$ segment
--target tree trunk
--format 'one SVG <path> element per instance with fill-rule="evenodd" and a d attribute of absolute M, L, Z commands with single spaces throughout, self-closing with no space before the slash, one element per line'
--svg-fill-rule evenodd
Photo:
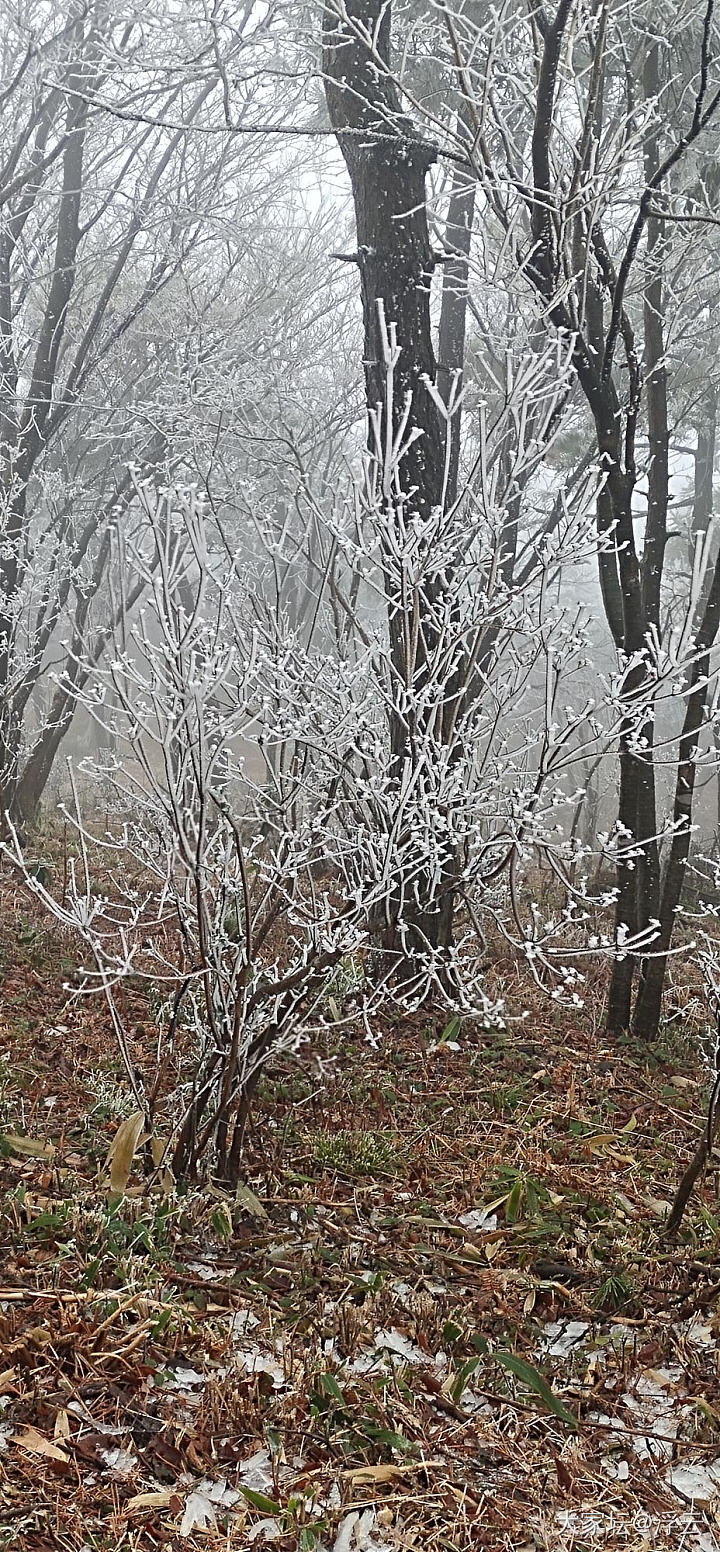
<path fill-rule="evenodd" d="M 350 175 L 355 211 L 364 326 L 364 364 L 370 452 L 375 460 L 384 513 L 398 535 L 415 519 L 423 523 L 444 507 L 450 488 L 445 466 L 446 424 L 429 386 L 436 384 L 437 372 L 431 331 L 430 290 L 434 262 L 427 223 L 425 177 L 437 154 L 402 111 L 399 95 L 389 75 L 376 65 L 377 55 L 387 66 L 390 52 L 390 6 L 382 0 L 349 0 L 337 13 L 329 4 L 324 13 L 323 64 L 328 112 Z M 409 604 L 393 552 L 394 546 L 386 539 L 385 564 L 390 652 L 399 691 L 389 713 L 391 772 L 400 802 L 403 784 L 417 765 L 419 748 L 437 722 L 437 689 L 432 685 L 426 699 L 429 709 L 417 710 L 427 686 L 437 634 L 432 603 L 439 597 L 439 584 L 426 578 Z M 400 886 L 383 910 L 382 946 L 411 959 L 416 951 L 448 948 L 452 940 L 455 860 L 450 845 L 437 879 L 420 858 L 412 885 Z M 454 309 L 451 328 L 446 310 L 446 337 L 452 336 L 449 369 L 455 371 L 465 332 Z M 405 454 L 394 467 L 382 466 L 381 452 L 406 424 Z M 419 628 L 408 630 L 409 609 L 418 608 Z M 394 334 L 397 348 L 390 375 L 388 358 Z M 452 218 L 459 214 L 460 191 Z M 458 264 L 467 266 L 461 251 Z"/>
<path fill-rule="evenodd" d="M 643 662 L 649 632 L 660 632 L 660 600 L 666 548 L 669 489 L 669 438 L 665 352 L 665 305 L 664 290 L 665 232 L 662 217 L 653 213 L 648 219 L 643 304 L 645 383 L 649 450 L 647 519 L 639 576 L 627 577 L 627 561 L 619 556 L 618 565 L 623 591 L 623 650 L 642 657 L 636 670 L 627 676 L 626 691 L 628 699 L 641 696 L 647 672 Z M 652 706 L 638 724 L 630 717 L 621 732 L 619 820 L 636 843 L 631 871 L 621 866 L 618 871 L 620 894 L 618 914 L 638 934 L 648 930 L 660 918 L 660 880 L 654 752 L 654 717 Z M 632 987 L 639 956 L 631 955 L 616 962 L 612 974 L 608 1010 L 608 1026 L 614 1033 L 629 1028 L 632 1019 L 636 1033 L 647 1021 L 632 1013 Z M 639 960 L 640 976 L 638 995 L 647 1012 L 657 996 L 659 970 L 661 995 L 665 961 L 654 956 Z M 661 87 L 660 47 L 657 43 L 648 52 L 643 71 L 644 96 L 649 103 L 656 99 Z M 643 147 L 645 176 L 649 184 L 656 176 L 661 162 L 657 126 L 651 116 Z M 628 499 L 627 544 L 633 546 L 630 495 Z M 644 977 L 648 976 L 655 990 L 643 999 Z"/>
<path fill-rule="evenodd" d="M 653 1039 L 657 1035 L 661 1013 L 663 987 L 677 911 L 686 874 L 692 827 L 692 816 L 700 738 L 702 734 L 710 677 L 710 650 L 714 644 L 720 627 L 720 557 L 718 553 L 699 604 L 693 632 L 697 654 L 689 672 L 689 691 L 679 744 L 674 803 L 672 840 L 663 882 L 659 908 L 660 931 L 653 955 L 646 960 L 633 1018 L 633 1032 L 642 1038 Z M 705 442 L 702 448 L 699 431 L 693 523 L 695 535 L 707 531 L 712 516 L 713 502 L 712 479 L 715 445 L 715 392 L 710 395 L 708 420 L 704 427 Z"/>

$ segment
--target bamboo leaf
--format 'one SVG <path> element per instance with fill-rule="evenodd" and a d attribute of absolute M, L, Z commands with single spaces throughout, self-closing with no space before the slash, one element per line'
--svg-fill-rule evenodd
<path fill-rule="evenodd" d="M 239 1484 L 242 1495 L 250 1505 L 266 1515 L 276 1517 L 281 1513 L 281 1506 L 263 1494 L 248 1487 Z"/>
<path fill-rule="evenodd" d="M 517 1178 L 507 1199 L 505 1207 L 505 1216 L 508 1223 L 514 1224 L 519 1218 L 523 1194 L 523 1182 L 521 1178 Z"/>
<path fill-rule="evenodd" d="M 110 1146 L 107 1158 L 107 1165 L 110 1177 L 110 1194 L 114 1197 L 122 1197 L 126 1189 L 134 1156 L 143 1130 L 145 1118 L 142 1111 L 136 1111 L 121 1123 Z"/>
<path fill-rule="evenodd" d="M 260 1200 L 250 1187 L 239 1181 L 235 1193 L 235 1207 L 257 1219 L 264 1220 L 268 1217 L 267 1211 Z"/>
<path fill-rule="evenodd" d="M 2 1139 L 5 1146 L 10 1152 L 16 1155 L 29 1158 L 50 1159 L 55 1152 L 54 1145 L 46 1143 L 41 1140 L 7 1132 Z"/>
<path fill-rule="evenodd" d="M 516 1376 L 532 1391 L 539 1396 L 550 1411 L 574 1430 L 578 1430 L 578 1423 L 575 1417 L 554 1394 L 548 1382 L 532 1364 L 512 1353 L 496 1352 L 492 1356 L 502 1367 Z"/>
<path fill-rule="evenodd" d="M 329 1396 L 336 1400 L 341 1406 L 345 1407 L 346 1403 L 343 1393 L 335 1377 L 330 1373 L 326 1373 L 320 1376 L 320 1385 L 324 1394 Z"/>

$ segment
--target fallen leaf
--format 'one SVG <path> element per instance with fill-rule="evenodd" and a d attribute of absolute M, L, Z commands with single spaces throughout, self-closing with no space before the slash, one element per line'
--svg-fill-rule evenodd
<path fill-rule="evenodd" d="M 6 1147 L 14 1154 L 31 1158 L 49 1159 L 54 1155 L 55 1149 L 53 1144 L 12 1133 L 5 1133 L 2 1139 Z"/>
<path fill-rule="evenodd" d="M 173 1492 L 169 1490 L 150 1491 L 137 1494 L 128 1500 L 125 1506 L 128 1511 L 154 1508 L 158 1509 L 170 1507 L 174 1496 Z"/>
<path fill-rule="evenodd" d="M 12 1440 L 18 1447 L 27 1452 L 41 1456 L 64 1465 L 71 1465 L 70 1457 L 60 1448 L 42 1435 L 33 1426 L 28 1425 L 22 1432 L 12 1435 Z"/>
<path fill-rule="evenodd" d="M 578 1428 L 577 1420 L 554 1393 L 544 1376 L 531 1364 L 517 1355 L 508 1352 L 494 1351 L 493 1357 L 497 1363 L 523 1381 L 534 1393 L 538 1395 L 551 1412 L 574 1429 Z M 580 1325 L 585 1323 L 572 1323 Z"/>
<path fill-rule="evenodd" d="M 255 1193 L 246 1185 L 241 1182 L 236 1186 L 235 1197 L 235 1207 L 253 1217 L 264 1220 L 268 1217 L 267 1211 Z"/>
<path fill-rule="evenodd" d="M 628 1122 L 620 1128 L 619 1133 L 622 1136 L 627 1134 L 635 1130 L 638 1123 L 637 1118 L 637 1114 L 633 1112 L 633 1114 Z"/>
<path fill-rule="evenodd" d="M 633 1155 L 619 1151 L 616 1145 L 620 1138 L 613 1133 L 602 1133 L 582 1139 L 582 1145 L 585 1150 L 593 1155 L 607 1155 L 617 1162 L 635 1164 L 636 1160 Z"/>
<path fill-rule="evenodd" d="M 125 1193 L 133 1160 L 144 1125 L 145 1118 L 142 1111 L 136 1111 L 121 1123 L 114 1137 L 107 1155 L 106 1166 L 109 1170 L 110 1178 L 110 1190 L 112 1195 L 121 1197 Z"/>
<path fill-rule="evenodd" d="M 154 1135 L 150 1139 L 150 1147 L 152 1159 L 156 1169 L 161 1166 L 168 1153 L 168 1139 Z M 161 1172 L 159 1179 L 160 1189 L 166 1194 L 170 1194 L 175 1186 L 175 1180 L 171 1169 L 166 1163 Z"/>
<path fill-rule="evenodd" d="M 155 1166 L 158 1167 L 162 1162 L 168 1146 L 168 1139 L 153 1135 L 150 1139 L 150 1146 L 152 1159 Z"/>
<path fill-rule="evenodd" d="M 641 1198 L 642 1203 L 646 1206 L 658 1216 L 667 1216 L 670 1211 L 671 1204 L 663 1199 L 653 1197 L 652 1195 L 645 1193 Z"/>
<path fill-rule="evenodd" d="M 419 1470 L 424 1471 L 442 1464 L 437 1459 L 412 1463 L 398 1464 L 386 1463 L 368 1466 L 345 1471 L 340 1474 L 354 1485 L 389 1482 L 396 1480 Z"/>

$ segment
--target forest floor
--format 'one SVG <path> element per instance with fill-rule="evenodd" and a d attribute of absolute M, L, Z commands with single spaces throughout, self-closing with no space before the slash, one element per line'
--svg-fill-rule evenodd
<path fill-rule="evenodd" d="M 503 966 L 509 1010 L 533 1009 L 503 1032 L 465 1026 L 444 1040 L 442 1023 L 398 1022 L 374 1050 L 360 1036 L 330 1029 L 321 1065 L 310 1054 L 267 1079 L 256 1110 L 241 1201 L 214 1189 L 163 1196 L 136 1169 L 121 1205 L 110 1207 L 103 1164 L 119 1124 L 132 1108 L 101 1002 L 68 1003 L 63 984 L 73 969 L 72 950 L 6 879 L 0 892 L 0 1242 L 0 1545 L 24 1552 L 264 1547 L 314 1552 L 490 1550 L 720 1548 L 720 1224 L 713 1177 L 693 1199 L 678 1241 L 663 1240 L 662 1223 L 683 1166 L 701 1131 L 705 1089 L 695 1044 L 702 1011 L 689 986 L 677 983 L 659 1048 L 607 1043 L 593 984 L 578 1016 L 541 999 Z M 150 1011 L 132 1031 L 136 1047 L 153 1043 Z"/>

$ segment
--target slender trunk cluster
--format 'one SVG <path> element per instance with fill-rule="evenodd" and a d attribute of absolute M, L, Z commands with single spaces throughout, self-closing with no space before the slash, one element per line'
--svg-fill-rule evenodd
<path fill-rule="evenodd" d="M 630 1028 L 647 1039 L 657 1033 L 667 959 L 689 851 L 697 753 L 706 707 L 710 650 L 718 633 L 717 562 L 696 608 L 692 631 L 695 647 L 678 754 L 670 856 L 661 879 L 654 739 L 655 708 L 651 664 L 652 642 L 662 640 L 661 597 L 667 540 L 670 473 L 665 310 L 667 239 L 663 210 L 665 179 L 714 111 L 718 101 L 706 102 L 707 71 L 704 65 L 690 132 L 663 156 L 656 106 L 662 92 L 661 45 L 655 40 L 646 56 L 642 85 L 648 112 L 643 147 L 645 186 L 621 262 L 613 261 L 600 221 L 566 202 L 562 219 L 571 230 L 577 289 L 563 295 L 563 253 L 559 244 L 560 198 L 552 183 L 550 153 L 561 50 L 572 6 L 562 0 L 544 31 L 533 139 L 532 256 L 527 270 L 555 328 L 573 341 L 574 365 L 594 423 L 602 480 L 597 502 L 599 579 L 606 618 L 621 662 L 623 710 L 619 731 L 619 794 L 615 852 L 617 861 L 616 954 L 611 977 L 607 1021 L 611 1032 Z M 637 481 L 636 446 L 643 401 L 646 407 L 648 454 L 646 523 L 641 551 L 635 533 Z M 628 283 L 644 235 L 643 361 L 627 299 Z M 598 31 L 594 74 L 597 84 L 580 150 L 587 158 L 600 130 L 603 35 Z M 577 192 L 590 168 L 579 160 L 572 192 Z M 620 353 L 626 376 L 620 389 L 616 359 Z"/>

